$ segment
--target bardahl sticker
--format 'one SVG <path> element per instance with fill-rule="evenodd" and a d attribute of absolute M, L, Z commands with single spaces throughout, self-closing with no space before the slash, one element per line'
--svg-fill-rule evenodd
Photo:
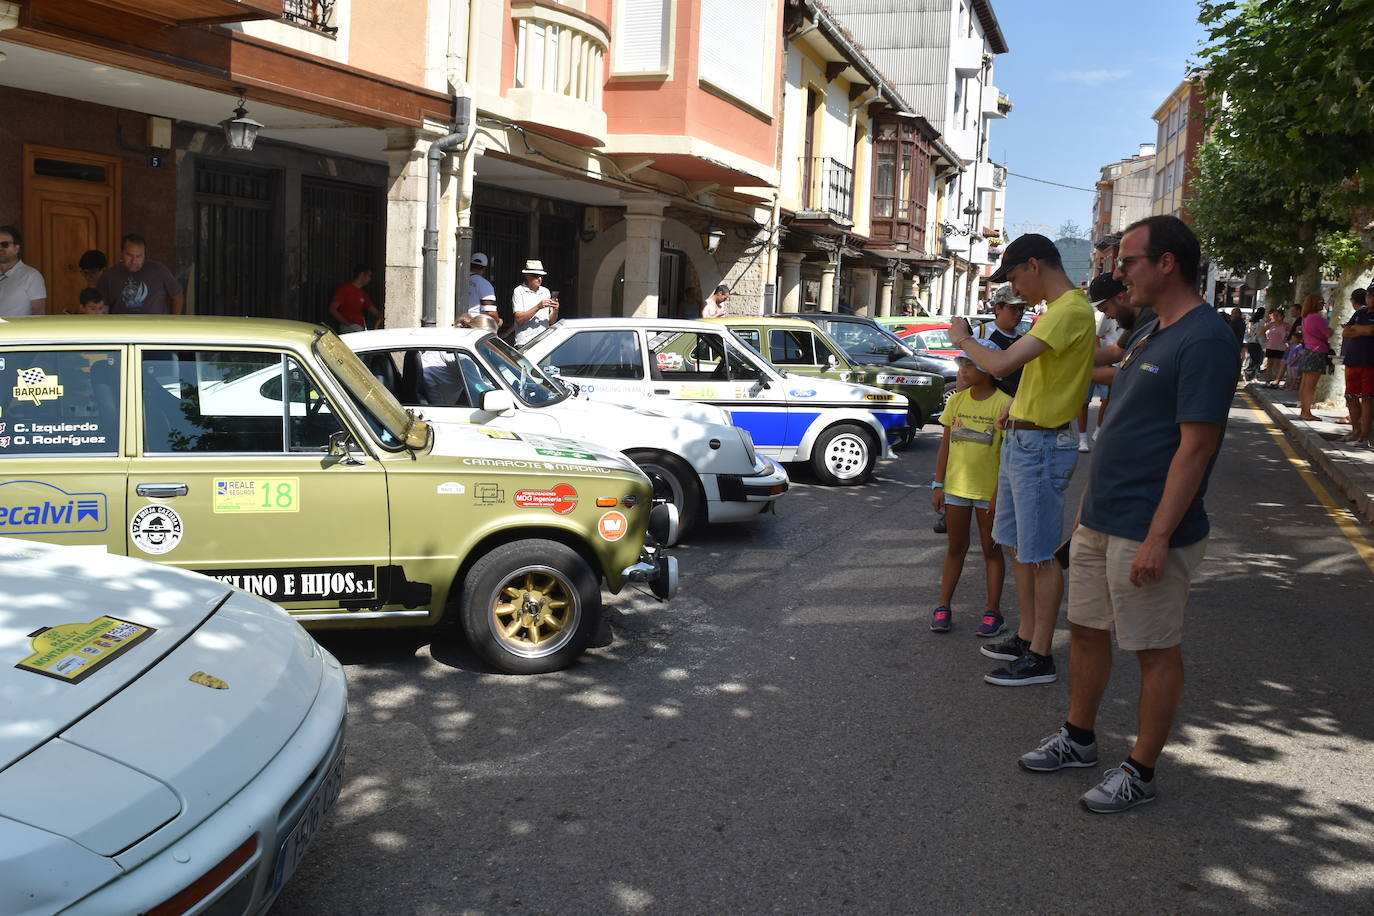
<path fill-rule="evenodd" d="M 41 366 L 32 368 L 16 370 L 16 383 L 12 390 L 13 398 L 17 400 L 31 400 L 34 405 L 39 405 L 44 401 L 57 399 L 63 397 L 64 389 L 57 375 L 49 375 Z"/>
<path fill-rule="evenodd" d="M 131 517 L 129 529 L 130 538 L 139 549 L 146 553 L 154 555 L 166 554 L 178 546 L 183 535 L 183 527 L 181 519 L 175 510 L 168 506 L 160 505 L 148 505 L 139 510 Z"/>
<path fill-rule="evenodd" d="M 29 634 L 31 654 L 17 663 L 15 667 L 70 683 L 77 683 L 154 633 L 156 629 L 109 616 L 101 616 L 89 622 L 65 624 L 41 628 Z"/>
<path fill-rule="evenodd" d="M 512 498 L 514 505 L 524 508 L 538 508 L 549 509 L 560 515 L 565 515 L 573 511 L 577 505 L 578 497 L 576 489 L 571 484 L 561 483 L 551 488 L 539 490 L 531 489 L 516 490 Z"/>
<path fill-rule="evenodd" d="M 598 530 L 601 537 L 608 542 L 614 542 L 623 538 L 628 530 L 628 521 L 625 515 L 619 511 L 611 510 L 601 516 L 598 522 Z"/>
<path fill-rule="evenodd" d="M 232 514 L 289 513 L 300 512 L 300 479 L 296 477 L 257 477 L 251 478 L 217 478 L 213 479 L 212 508 L 215 513 Z"/>

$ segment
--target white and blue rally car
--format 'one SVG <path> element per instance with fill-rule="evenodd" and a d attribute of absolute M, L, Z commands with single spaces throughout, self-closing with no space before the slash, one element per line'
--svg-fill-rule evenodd
<path fill-rule="evenodd" d="M 907 399 L 882 389 L 825 379 L 787 375 L 762 358 L 724 326 L 707 322 L 667 319 L 597 318 L 563 320 L 524 347 L 525 354 L 548 372 L 577 385 L 581 396 L 624 403 L 691 403 L 725 410 L 733 423 L 749 432 L 758 451 L 781 462 L 809 462 L 820 481 L 833 485 L 853 485 L 868 480 L 878 457 L 891 458 L 890 443 L 899 438 L 907 422 Z"/>

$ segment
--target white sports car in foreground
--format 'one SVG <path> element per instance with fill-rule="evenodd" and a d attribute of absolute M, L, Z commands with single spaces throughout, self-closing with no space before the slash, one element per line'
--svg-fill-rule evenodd
<path fill-rule="evenodd" d="M 277 606 L 208 578 L 165 566 L 90 550 L 0 539 L 0 849 L 0 914 L 260 914 L 267 909 L 294 870 L 340 789 L 344 756 L 345 682 L 339 663 Z"/>

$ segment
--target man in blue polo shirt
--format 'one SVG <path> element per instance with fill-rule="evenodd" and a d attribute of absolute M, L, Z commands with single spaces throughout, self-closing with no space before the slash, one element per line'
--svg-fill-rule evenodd
<path fill-rule="evenodd" d="M 1133 224 L 1123 236 L 1115 275 L 1127 285 L 1133 306 L 1152 306 L 1159 323 L 1129 343 L 1111 388 L 1113 415 L 1099 439 L 1071 548 L 1068 617 L 1070 625 L 1070 708 L 1064 725 L 1018 762 L 1033 773 L 1096 765 L 1095 719 L 1110 676 L 1113 628 L 1121 649 L 1136 652 L 1141 671 L 1138 736 L 1127 759 L 1080 799 L 1090 811 L 1110 814 L 1155 799 L 1154 769 L 1176 715 L 1184 684 L 1181 650 L 1184 608 L 1192 579 L 1205 552 L 1209 525 L 1202 498 L 1222 440 L 1240 368 L 1240 348 L 1228 325 L 1195 293 L 1201 249 L 1192 231 L 1175 216 L 1154 216 Z"/>

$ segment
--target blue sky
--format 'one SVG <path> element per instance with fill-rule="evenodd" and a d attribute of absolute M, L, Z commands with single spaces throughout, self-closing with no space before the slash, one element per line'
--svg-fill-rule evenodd
<path fill-rule="evenodd" d="M 1007 119 L 992 122 L 989 145 L 993 159 L 1019 174 L 1091 189 L 1103 165 L 1136 154 L 1140 142 L 1155 142 L 1156 126 L 1150 115 L 1182 80 L 1203 36 L 1195 0 L 1154 0 L 1144 4 L 1122 0 L 995 0 L 994 8 L 1010 51 L 996 59 L 994 82 L 1015 104 Z M 1010 175 L 1005 218 L 1009 236 L 1037 230 L 1051 235 L 1067 220 L 1089 227 L 1093 194 L 1057 188 Z"/>

